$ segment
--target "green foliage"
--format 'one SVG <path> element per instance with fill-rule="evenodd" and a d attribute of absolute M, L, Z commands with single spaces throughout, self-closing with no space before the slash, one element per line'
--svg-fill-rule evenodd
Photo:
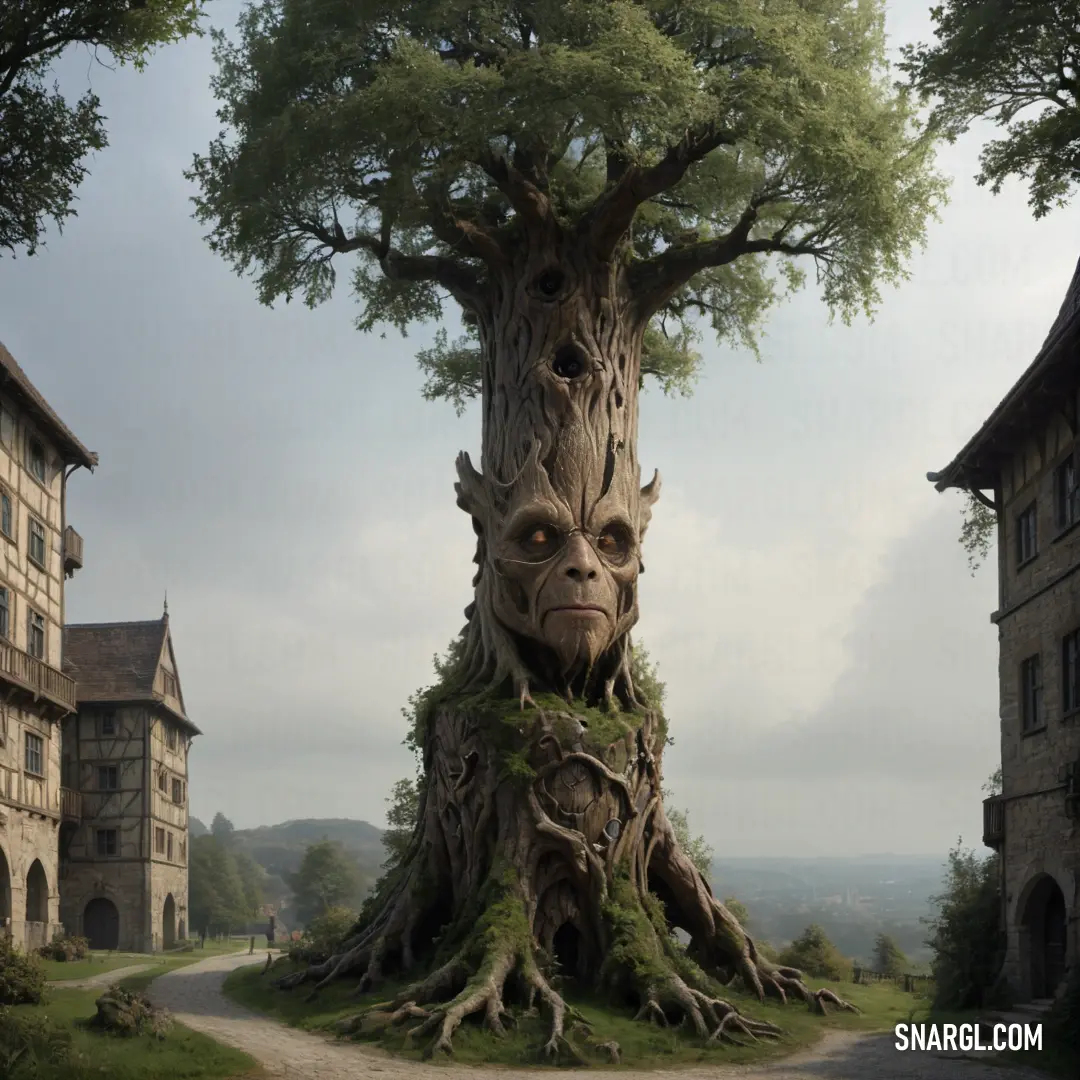
<path fill-rule="evenodd" d="M 260 872 L 249 858 L 232 850 L 214 834 L 191 839 L 189 845 L 189 910 L 191 931 L 212 934 L 227 932 L 232 928 L 246 923 L 255 916 L 261 901 L 259 888 Z"/>
<path fill-rule="evenodd" d="M 323 963 L 333 955 L 356 923 L 357 915 L 352 909 L 345 907 L 331 907 L 311 921 L 306 927 L 299 941 L 289 946 L 289 958 L 297 963 L 312 964 Z"/>
<path fill-rule="evenodd" d="M 703 836 L 693 836 L 691 832 L 687 812 L 671 807 L 670 801 L 673 797 L 671 791 L 663 790 L 662 795 L 665 806 L 665 812 L 681 848 L 694 864 L 706 881 L 710 880 L 712 871 L 711 866 L 714 852 Z"/>
<path fill-rule="evenodd" d="M 494 1 L 478 8 L 448 0 L 359 6 L 351 0 L 259 0 L 246 5 L 235 42 L 217 34 L 215 89 L 224 130 L 187 174 L 198 183 L 197 216 L 210 227 L 209 243 L 241 273 L 254 274 L 263 303 L 298 296 L 314 307 L 336 288 L 338 256 L 358 256 L 351 283 L 363 308 L 356 324 L 362 330 L 441 319 L 447 294 L 466 308 L 466 336 L 451 343 L 444 334 L 421 357 L 428 396 L 446 396 L 460 408 L 476 391 L 475 314 L 523 238 L 522 218 L 549 214 L 603 255 L 626 262 L 625 286 L 655 315 L 646 338 L 643 368 L 669 392 L 685 392 L 695 377 L 697 321 L 706 320 L 719 340 L 754 345 L 769 306 L 805 277 L 793 259 L 812 259 L 828 305 L 845 319 L 878 303 L 880 284 L 896 282 L 943 196 L 944 183 L 932 170 L 932 138 L 917 126 L 915 103 L 887 77 L 882 5 L 876 0 L 783 0 L 763 6 L 750 0 L 514 2 Z"/>
<path fill-rule="evenodd" d="M 36 1004 L 41 1001 L 46 989 L 46 977 L 44 969 L 36 956 L 25 954 L 16 948 L 8 936 L 0 934 L 0 1006 Z"/>
<path fill-rule="evenodd" d="M 885 933 L 879 933 L 875 939 L 873 955 L 873 967 L 875 971 L 892 976 L 897 976 L 907 973 L 909 966 L 908 960 L 894 939 Z"/>
<path fill-rule="evenodd" d="M 349 907 L 357 903 L 361 889 L 361 883 L 354 864 L 345 854 L 340 844 L 330 840 L 323 840 L 310 845 L 307 849 L 298 871 L 290 877 L 289 883 L 294 893 L 297 915 L 301 923 L 306 926 L 335 908 Z"/>
<path fill-rule="evenodd" d="M 129 1038 L 143 1034 L 151 1035 L 158 1039 L 163 1039 L 172 1027 L 172 1017 L 166 1010 L 155 1008 L 143 994 L 133 989 L 119 985 L 108 988 L 96 1002 L 96 1013 L 92 1021 L 92 1025 L 115 1035 Z"/>
<path fill-rule="evenodd" d="M 212 821 L 210 830 L 215 839 L 224 844 L 232 840 L 235 831 L 233 823 L 222 813 L 218 811 L 215 815 Z"/>
<path fill-rule="evenodd" d="M 988 778 L 982 789 L 988 796 L 992 796 L 1001 795 L 1003 788 L 1003 778 L 1000 764 L 996 769 Z"/>
<path fill-rule="evenodd" d="M 1009 175 L 1029 181 L 1030 204 L 1037 218 L 1064 204 L 1080 176 L 1080 114 L 1076 64 L 1080 40 L 1080 10 L 1074 0 L 1014 3 L 1010 0 L 947 0 L 931 9 L 936 43 L 906 47 L 902 67 L 916 87 L 937 99 L 933 122 L 954 139 L 976 120 L 989 119 L 1005 132 L 1005 137 L 990 142 L 983 150 L 977 182 L 998 193 Z"/>
<path fill-rule="evenodd" d="M 104 148 L 107 140 L 99 98 L 89 90 L 73 104 L 48 79 L 52 66 L 64 51 L 76 45 L 86 45 L 101 58 L 142 68 L 155 48 L 198 32 L 202 0 L 69 0 L 65 2 L 0 4 L 0 247 L 34 253 L 50 219 L 60 227 L 74 213 L 75 192 L 87 173 L 86 158 L 92 151 Z"/>
<path fill-rule="evenodd" d="M 84 937 L 57 933 L 50 944 L 41 947 L 38 951 L 39 955 L 46 959 L 62 962 L 71 962 L 85 959 L 89 954 L 89 940 Z"/>
<path fill-rule="evenodd" d="M 932 898 L 936 913 L 926 921 L 931 933 L 927 943 L 933 952 L 932 971 L 937 988 L 936 1006 L 947 1009 L 962 1009 L 982 1006 L 999 973 L 1004 956 L 1004 939 L 1000 924 L 999 858 L 995 853 L 982 859 L 975 851 L 962 849 L 960 841 L 949 854 L 944 892 Z"/>
<path fill-rule="evenodd" d="M 419 808 L 419 787 L 415 780 L 403 779 L 396 782 L 390 796 L 385 800 L 389 806 L 386 817 L 387 827 L 383 832 L 381 837 L 387 856 L 383 869 L 399 865 L 403 862 L 416 827 Z"/>
<path fill-rule="evenodd" d="M 658 679 L 658 664 L 653 662 L 646 648 L 638 642 L 632 645 L 631 668 L 631 675 L 637 695 L 652 708 L 662 711 L 666 693 L 666 684 Z"/>
<path fill-rule="evenodd" d="M 829 939 L 823 928 L 817 924 L 812 924 L 803 931 L 802 935 L 780 952 L 779 961 L 782 965 L 796 968 L 809 975 L 834 981 L 849 981 L 852 976 L 852 965 Z"/>
<path fill-rule="evenodd" d="M 967 555 L 969 567 L 973 575 L 988 555 L 996 534 L 997 520 L 995 512 L 978 499 L 970 492 L 965 492 L 964 518 L 959 539 Z"/>
<path fill-rule="evenodd" d="M 728 911 L 733 915 L 743 929 L 747 929 L 749 922 L 749 913 L 745 905 L 734 896 L 728 896 L 723 902 Z"/>
<path fill-rule="evenodd" d="M 44 1068 L 62 1066 L 68 1063 L 71 1051 L 71 1035 L 49 1021 L 48 1017 L 22 1009 L 0 1006 L 0 1076 L 8 1080 L 31 1080 L 39 1075 Z"/>

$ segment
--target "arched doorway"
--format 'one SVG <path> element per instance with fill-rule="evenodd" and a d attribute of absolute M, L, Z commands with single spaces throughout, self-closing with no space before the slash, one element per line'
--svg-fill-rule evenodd
<path fill-rule="evenodd" d="M 119 943 L 119 913 L 114 903 L 106 898 L 99 897 L 91 900 L 84 909 L 83 918 L 83 933 L 90 943 L 90 948 L 96 950 L 117 950 Z"/>
<path fill-rule="evenodd" d="M 0 848 L 0 934 L 5 933 L 10 926 L 10 921 L 12 916 L 11 903 L 11 883 L 9 867 L 4 852 Z"/>
<path fill-rule="evenodd" d="M 167 950 L 176 946 L 176 919 L 175 902 L 173 897 L 170 893 L 165 900 L 163 912 L 162 933 L 163 948 Z"/>
<path fill-rule="evenodd" d="M 1048 875 L 1043 875 L 1034 883 L 1024 909 L 1023 922 L 1028 931 L 1029 951 L 1028 964 L 1032 998 L 1051 998 L 1064 978 L 1066 965 L 1066 908 L 1064 896 L 1056 881 Z"/>
<path fill-rule="evenodd" d="M 34 860 L 27 875 L 26 888 L 26 913 L 25 917 L 27 922 L 42 923 L 48 923 L 48 907 L 49 887 L 45 871 L 39 860 Z"/>

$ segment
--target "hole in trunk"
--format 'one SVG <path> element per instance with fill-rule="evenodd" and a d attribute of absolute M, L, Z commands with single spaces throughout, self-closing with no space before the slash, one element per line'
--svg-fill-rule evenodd
<path fill-rule="evenodd" d="M 571 978 L 576 979 L 579 969 L 580 951 L 580 933 L 571 923 L 565 922 L 555 933 L 552 946 L 554 957 L 564 978 Z"/>
<path fill-rule="evenodd" d="M 561 346 L 556 350 L 552 363 L 552 370 L 557 376 L 573 380 L 580 377 L 587 371 L 587 359 L 583 349 L 578 345 L 571 343 Z"/>
<path fill-rule="evenodd" d="M 537 291 L 543 296 L 550 299 L 559 293 L 566 277 L 559 268 L 548 268 L 539 275 L 535 284 Z"/>

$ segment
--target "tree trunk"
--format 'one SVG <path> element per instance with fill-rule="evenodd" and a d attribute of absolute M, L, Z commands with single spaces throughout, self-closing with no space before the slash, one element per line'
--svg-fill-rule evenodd
<path fill-rule="evenodd" d="M 475 592 L 453 672 L 427 699 L 416 734 L 424 769 L 419 818 L 411 847 L 377 893 L 357 931 L 331 961 L 283 980 L 285 986 L 360 972 L 364 990 L 395 969 L 421 975 L 385 1011 L 386 1022 L 417 1020 L 415 1036 L 433 1035 L 432 1049 L 450 1051 L 453 1032 L 465 1017 L 477 1012 L 492 1031 L 501 1032 L 512 986 L 528 1008 L 538 1001 L 551 1015 L 546 1055 L 581 1057 L 565 1033 L 571 1011 L 549 981 L 553 970 L 603 988 L 659 1023 L 685 1018 L 701 1038 L 717 1040 L 778 1034 L 773 1026 L 748 1019 L 718 995 L 734 978 L 755 994 L 795 992 L 816 1007 L 839 998 L 805 988 L 797 971 L 769 966 L 678 845 L 661 803 L 661 762 L 667 726 L 632 683 L 630 631 L 637 619 L 641 544 L 659 488 L 658 475 L 642 489 L 636 448 L 640 354 L 644 325 L 623 288 L 621 263 L 597 265 L 552 230 L 531 239 L 491 287 L 489 308 L 475 311 L 483 357 L 483 427 L 481 472 L 459 456 L 458 504 L 470 514 L 477 537 Z M 685 951 L 670 932 L 676 926 L 692 937 Z"/>

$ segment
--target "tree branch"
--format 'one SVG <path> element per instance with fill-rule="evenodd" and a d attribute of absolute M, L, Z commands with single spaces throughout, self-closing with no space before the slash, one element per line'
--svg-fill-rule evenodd
<path fill-rule="evenodd" d="M 510 202 L 515 211 L 530 225 L 537 227 L 546 227 L 554 222 L 554 213 L 549 199 L 535 183 L 510 163 L 501 155 L 486 149 L 474 159 L 476 165 L 483 170 Z"/>
<path fill-rule="evenodd" d="M 637 209 L 641 204 L 677 184 L 691 166 L 722 145 L 733 145 L 735 141 L 732 134 L 709 124 L 699 130 L 687 133 L 678 143 L 670 147 L 660 161 L 649 167 L 626 165 L 619 158 L 618 146 L 609 146 L 608 176 L 615 181 L 598 198 L 592 209 L 582 220 L 581 230 L 589 234 L 590 244 L 601 260 L 610 259 L 619 242 L 628 231 Z"/>

